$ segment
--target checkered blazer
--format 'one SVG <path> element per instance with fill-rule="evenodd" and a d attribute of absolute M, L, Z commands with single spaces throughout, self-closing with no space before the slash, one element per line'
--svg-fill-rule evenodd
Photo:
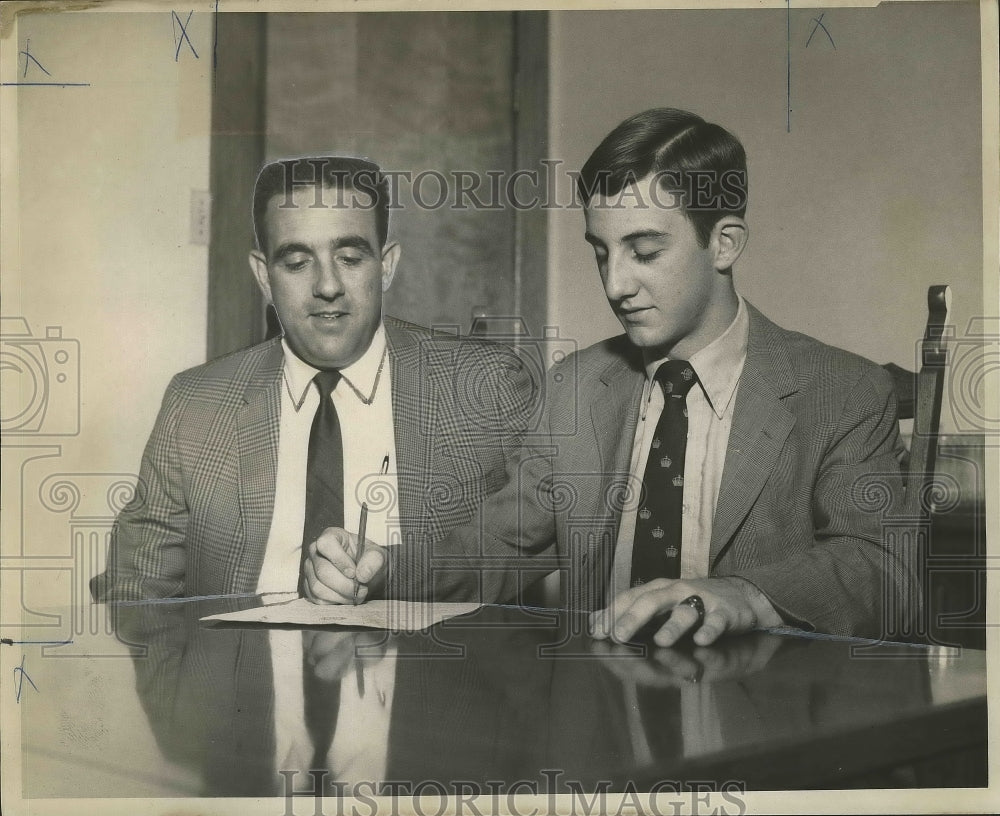
<path fill-rule="evenodd" d="M 898 605 L 919 599 L 913 549 L 883 534 L 883 519 L 901 498 L 900 453 L 895 397 L 887 373 L 865 359 L 776 326 L 751 305 L 747 358 L 739 384 L 710 545 L 710 575 L 744 577 L 758 586 L 788 622 L 828 633 L 878 635 L 883 629 L 884 599 Z M 586 611 L 605 606 L 623 502 L 642 486 L 629 472 L 631 448 L 638 420 L 644 373 L 640 353 L 624 335 L 587 348 L 552 368 L 546 387 L 543 434 L 528 437 L 520 455 L 511 461 L 507 486 L 489 498 L 475 518 L 432 549 L 394 552 L 389 592 L 405 597 L 478 598 L 488 601 L 515 597 L 528 571 L 557 567 L 563 571 L 564 605 Z"/>
<path fill-rule="evenodd" d="M 171 381 L 143 456 L 135 496 L 118 517 L 113 528 L 106 572 L 92 580 L 91 588 L 96 600 L 113 600 L 253 593 L 262 564 L 273 510 L 277 462 L 283 353 L 277 338 L 179 374 Z M 519 358 L 503 345 L 438 335 L 388 316 L 385 321 L 391 370 L 400 529 L 404 544 L 430 543 L 469 519 L 483 498 L 503 485 L 506 457 L 518 447 L 525 417 L 530 413 L 535 389 Z"/>

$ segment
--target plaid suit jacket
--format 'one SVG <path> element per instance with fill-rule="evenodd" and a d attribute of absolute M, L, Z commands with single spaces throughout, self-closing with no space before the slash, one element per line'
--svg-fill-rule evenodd
<path fill-rule="evenodd" d="M 900 443 L 894 394 L 888 374 L 870 361 L 777 326 L 750 305 L 748 353 L 738 390 L 710 544 L 711 576 L 742 576 L 757 585 L 788 622 L 828 633 L 879 636 L 885 614 L 912 616 L 919 594 L 913 548 L 883 535 L 883 518 L 901 498 Z M 641 477 L 629 476 L 630 451 L 638 420 L 644 373 L 640 353 L 624 335 L 589 347 L 550 371 L 545 394 L 543 433 L 528 437 L 518 457 L 511 460 L 507 486 L 487 501 L 473 520 L 432 549 L 394 551 L 389 591 L 404 597 L 478 598 L 488 601 L 513 598 L 539 565 L 562 570 L 563 603 L 571 609 L 590 610 L 605 606 L 622 507 L 641 489 Z M 886 608 L 885 598 L 901 608 Z"/>
<path fill-rule="evenodd" d="M 134 499 L 121 511 L 113 528 L 106 572 L 90 582 L 96 600 L 114 600 L 254 593 L 263 560 L 273 508 L 277 462 L 283 353 L 277 338 L 179 374 L 171 381 L 143 457 Z M 483 498 L 503 485 L 505 458 L 518 448 L 525 416 L 530 412 L 535 389 L 519 359 L 506 346 L 439 335 L 387 316 L 385 322 L 391 370 L 400 529 L 404 543 L 431 542 L 470 518 Z"/>

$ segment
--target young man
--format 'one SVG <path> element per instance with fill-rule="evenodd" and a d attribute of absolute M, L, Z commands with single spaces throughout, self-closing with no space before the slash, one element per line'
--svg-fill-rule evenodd
<path fill-rule="evenodd" d="M 369 504 L 368 536 L 380 544 L 432 541 L 469 519 L 482 498 L 503 484 L 505 457 L 519 442 L 524 413 L 531 410 L 531 383 L 512 363 L 516 358 L 489 344 L 432 337 L 428 331 L 382 314 L 382 296 L 392 282 L 401 248 L 388 239 L 388 185 L 377 165 L 357 159 L 325 156 L 269 163 L 257 178 L 253 210 L 258 247 L 250 253 L 250 266 L 266 301 L 275 307 L 283 336 L 179 374 L 171 382 L 142 461 L 136 494 L 114 525 L 106 573 L 94 579 L 91 589 L 99 600 L 306 590 L 306 574 L 314 571 L 309 549 L 326 526 L 357 528 L 362 502 Z M 475 382 L 476 394 L 460 386 Z"/>
<path fill-rule="evenodd" d="M 391 552 L 389 593 L 498 599 L 517 594 L 519 574 L 553 543 L 565 573 L 565 605 L 590 610 L 593 635 L 627 640 L 649 621 L 657 619 L 656 643 L 667 647 L 689 632 L 703 646 L 723 635 L 782 623 L 830 633 L 879 636 L 887 616 L 913 613 L 902 607 L 919 597 L 911 555 L 883 542 L 879 516 L 860 500 L 873 487 L 900 497 L 899 440 L 894 396 L 888 376 L 871 362 L 774 325 L 735 291 L 732 271 L 747 242 L 745 153 L 732 134 L 685 111 L 663 108 L 637 114 L 621 124 L 598 146 L 582 170 L 578 185 L 585 207 L 586 239 L 593 247 L 607 299 L 626 333 L 591 347 L 552 371 L 545 404 L 548 437 L 525 448 L 511 467 L 509 484 L 483 507 L 474 524 L 455 531 L 438 552 Z M 459 582 L 443 569 L 457 556 L 480 569 L 482 586 Z M 379 582 L 387 554 L 375 548 L 358 568 L 359 580 Z"/>

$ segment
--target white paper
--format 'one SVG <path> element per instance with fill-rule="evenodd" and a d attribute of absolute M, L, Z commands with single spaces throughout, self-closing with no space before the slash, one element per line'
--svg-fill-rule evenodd
<path fill-rule="evenodd" d="M 478 603 L 432 603 L 378 600 L 358 605 L 336 605 L 312 603 L 306 599 L 297 597 L 290 600 L 235 612 L 206 616 L 201 621 L 216 621 L 273 624 L 314 625 L 334 625 L 398 631 L 419 631 L 445 620 L 475 611 L 483 605 Z"/>

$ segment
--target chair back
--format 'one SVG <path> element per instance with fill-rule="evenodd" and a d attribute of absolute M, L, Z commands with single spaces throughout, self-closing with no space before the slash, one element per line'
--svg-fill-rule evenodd
<path fill-rule="evenodd" d="M 913 418 L 913 425 L 906 477 L 905 516 L 918 519 L 926 510 L 921 508 L 921 499 L 934 481 L 944 383 L 948 356 L 945 340 L 945 332 L 951 304 L 950 286 L 934 285 L 928 288 L 927 300 L 928 316 L 920 351 L 920 369 L 915 375 L 892 364 L 885 366 L 894 379 L 898 398 L 900 420 Z M 927 497 L 923 501 L 926 509 Z"/>

